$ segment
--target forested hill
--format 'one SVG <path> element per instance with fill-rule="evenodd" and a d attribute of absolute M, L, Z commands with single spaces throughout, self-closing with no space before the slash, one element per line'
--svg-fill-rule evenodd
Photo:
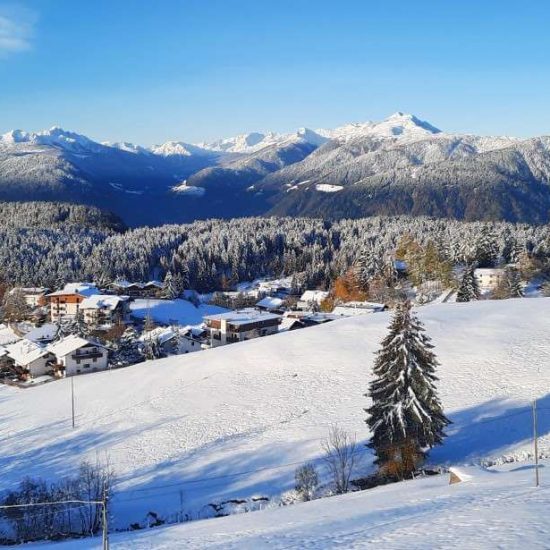
<path fill-rule="evenodd" d="M 43 229 L 60 228 L 72 228 L 101 230 L 113 232 L 120 232 L 125 230 L 125 226 L 122 220 L 114 214 L 95 207 L 66 203 L 34 201 L 32 202 L 0 202 L 0 227 L 11 228 L 39 228 Z"/>
<path fill-rule="evenodd" d="M 374 266 L 386 262 L 405 239 L 410 249 L 429 250 L 436 260 L 451 263 L 482 261 L 488 263 L 502 261 L 509 262 L 527 254 L 543 269 L 550 269 L 550 227 L 500 222 L 474 222 L 402 217 L 376 217 L 334 222 L 305 218 L 247 218 L 200 221 L 185 225 L 168 225 L 130 230 L 118 235 L 110 229 L 95 229 L 61 224 L 47 228 L 0 227 L 0 275 L 9 284 L 58 286 L 63 282 L 92 279 L 98 282 L 106 282 L 121 278 L 136 280 L 162 279 L 168 270 L 185 276 L 189 288 L 201 291 L 210 291 L 263 276 L 294 275 L 298 287 L 324 287 L 366 255 Z"/>

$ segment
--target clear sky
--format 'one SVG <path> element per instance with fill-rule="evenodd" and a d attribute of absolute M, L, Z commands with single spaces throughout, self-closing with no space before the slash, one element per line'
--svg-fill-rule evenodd
<path fill-rule="evenodd" d="M 123 140 L 148 145 L 173 139 L 193 142 L 255 130 L 291 131 L 299 127 L 331 127 L 348 122 L 381 119 L 398 110 L 413 113 L 446 131 L 526 136 L 550 133 L 550 0 L 463 0 L 459 2 L 441 0 L 0 0 L 0 133 L 15 128 L 38 130 L 56 125 L 85 134 L 97 140 Z"/>

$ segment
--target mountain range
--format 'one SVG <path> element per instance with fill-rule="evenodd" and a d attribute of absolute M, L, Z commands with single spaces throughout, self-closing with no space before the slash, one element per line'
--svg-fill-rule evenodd
<path fill-rule="evenodd" d="M 0 136 L 0 201 L 28 200 L 62 201 L 92 205 L 111 210 L 132 226 L 182 222 L 215 217 L 224 218 L 263 214 L 323 217 L 329 219 L 385 214 L 425 215 L 473 220 L 500 219 L 519 222 L 546 223 L 550 218 L 550 138 L 487 137 L 446 133 L 412 115 L 397 112 L 383 121 L 348 124 L 331 130 L 302 128 L 291 134 L 253 132 L 212 142 L 195 144 L 173 141 L 147 148 L 128 143 L 99 143 L 79 134 L 56 127 L 43 132 L 31 133 L 15 130 Z"/>

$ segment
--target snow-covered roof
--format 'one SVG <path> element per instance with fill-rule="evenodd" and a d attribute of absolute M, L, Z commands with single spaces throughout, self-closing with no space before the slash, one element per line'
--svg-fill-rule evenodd
<path fill-rule="evenodd" d="M 10 290 L 10 294 L 14 294 L 15 293 L 20 292 L 26 295 L 39 295 L 47 293 L 49 289 L 45 287 L 16 287 Z"/>
<path fill-rule="evenodd" d="M 47 340 L 53 340 L 57 334 L 58 326 L 53 323 L 47 323 L 39 327 L 34 328 L 25 334 L 25 339 L 35 342 Z"/>
<path fill-rule="evenodd" d="M 159 288 L 163 288 L 163 283 L 159 281 L 155 280 L 150 280 L 152 281 L 149 281 L 143 285 L 145 287 L 150 286 L 154 286 Z"/>
<path fill-rule="evenodd" d="M 21 336 L 16 333 L 10 326 L 1 323 L 0 328 L 0 345 L 7 345 L 16 342 L 21 339 Z"/>
<path fill-rule="evenodd" d="M 48 354 L 48 350 L 36 343 L 26 339 L 23 339 L 18 342 L 7 346 L 6 347 L 8 354 L 18 365 L 25 366 L 42 357 Z"/>
<path fill-rule="evenodd" d="M 262 307 L 268 309 L 276 309 L 281 307 L 284 301 L 280 298 L 274 297 L 265 297 L 256 304 L 257 307 Z"/>
<path fill-rule="evenodd" d="M 320 303 L 328 297 L 329 293 L 328 291 L 318 290 L 306 290 L 301 296 L 300 300 L 306 302 L 313 302 Z"/>
<path fill-rule="evenodd" d="M 80 305 L 80 310 L 89 309 L 102 309 L 113 310 L 122 302 L 126 301 L 128 298 L 121 296 L 109 295 L 93 294 L 82 301 Z"/>
<path fill-rule="evenodd" d="M 70 335 L 54 343 L 48 345 L 46 349 L 57 356 L 64 356 L 75 351 L 80 348 L 90 344 L 99 347 L 105 347 L 95 342 L 92 342 L 78 336 L 74 335 Z"/>
<path fill-rule="evenodd" d="M 279 328 L 279 332 L 282 332 L 290 330 L 293 326 L 297 325 L 299 326 L 303 326 L 303 324 L 299 319 L 290 317 L 284 317 L 281 322 Z"/>
<path fill-rule="evenodd" d="M 114 282 L 113 282 L 111 286 L 114 286 L 120 288 L 126 288 L 134 286 L 136 286 L 140 288 L 142 287 L 142 283 L 133 283 L 126 280 L 118 280 Z"/>
<path fill-rule="evenodd" d="M 145 332 L 140 336 L 139 340 L 145 343 L 146 341 L 156 339 L 161 345 L 176 337 L 177 333 L 173 328 L 169 327 L 158 327 L 146 332 Z"/>
<path fill-rule="evenodd" d="M 336 307 L 344 308 L 363 309 L 384 309 L 386 304 L 363 301 L 351 301 L 340 304 Z"/>
<path fill-rule="evenodd" d="M 91 283 L 67 283 L 63 289 L 51 293 L 47 296 L 60 296 L 72 294 L 78 294 L 86 297 L 90 296 L 94 294 L 99 294 L 99 290 Z"/>
<path fill-rule="evenodd" d="M 234 325 L 243 325 L 259 321 L 282 319 L 281 316 L 276 314 L 268 313 L 250 308 L 245 308 L 245 309 L 214 315 L 209 315 L 204 317 L 205 320 L 215 321 L 218 320 L 224 320 Z"/>

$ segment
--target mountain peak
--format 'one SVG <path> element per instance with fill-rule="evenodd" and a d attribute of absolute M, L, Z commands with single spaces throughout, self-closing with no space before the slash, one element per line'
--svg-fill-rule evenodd
<path fill-rule="evenodd" d="M 429 123 L 421 120 L 414 115 L 397 111 L 381 122 L 375 122 L 353 123 L 329 130 L 317 130 L 317 133 L 330 139 L 335 139 L 341 141 L 365 137 L 382 138 L 417 138 L 432 135 L 440 132 L 440 130 Z"/>
<path fill-rule="evenodd" d="M 390 122 L 394 124 L 403 125 L 407 125 L 411 127 L 417 127 L 424 130 L 429 133 L 439 133 L 442 131 L 437 128 L 426 121 L 420 119 L 414 115 L 409 113 L 405 113 L 398 111 L 389 116 L 384 122 Z"/>

